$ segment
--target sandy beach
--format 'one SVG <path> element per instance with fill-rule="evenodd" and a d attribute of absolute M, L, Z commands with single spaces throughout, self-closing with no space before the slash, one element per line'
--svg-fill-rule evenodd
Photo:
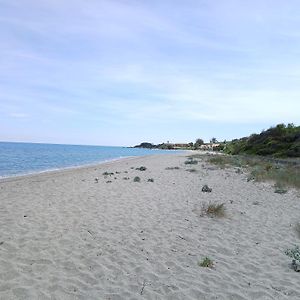
<path fill-rule="evenodd" d="M 300 199 L 298 190 L 289 190 L 287 194 L 275 194 L 271 183 L 248 182 L 246 172 L 238 173 L 235 168 L 222 170 L 199 159 L 198 165 L 188 166 L 184 164 L 188 154 L 180 153 L 126 159 L 96 166 L 0 180 L 0 299 L 103 299 L 107 300 L 130 299 L 300 299 L 300 274 L 290 268 L 291 259 L 283 252 L 300 242 L 294 229 L 295 224 L 300 221 Z M 222 218 L 201 217 L 201 204 L 209 202 L 225 203 L 226 216 Z M 213 260 L 213 268 L 200 267 L 199 262 L 207 256 Z M 212 189 L 212 193 L 205 193 L 200 190 L 205 183 Z M 136 170 L 145 165 L 146 171 Z M 140 177 L 140 182 L 133 181 L 136 176 Z M 114 173 L 105 176 L 103 172 Z M 193 168 L 194 172 L 186 171 Z"/>

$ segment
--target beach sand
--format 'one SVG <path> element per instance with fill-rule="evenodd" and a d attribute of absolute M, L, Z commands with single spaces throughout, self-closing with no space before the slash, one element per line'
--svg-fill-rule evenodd
<path fill-rule="evenodd" d="M 187 154 L 169 154 L 128 159 L 89 167 L 14 178 L 0 181 L 0 299 L 190 299 L 300 299 L 300 274 L 290 268 L 291 259 L 283 252 L 300 242 L 294 229 L 295 224 L 300 221 L 300 203 L 299 192 L 291 190 L 285 195 L 275 194 L 272 184 L 247 182 L 247 173 L 238 174 L 234 168 L 221 170 L 202 161 L 189 167 L 184 164 Z M 202 203 L 210 201 L 225 203 L 226 213 L 225 218 L 211 218 L 207 216 L 200 216 Z M 202 267 L 197 264 L 208 255 L 214 262 L 213 268 Z M 212 188 L 212 193 L 204 193 L 200 190 L 205 183 Z M 142 182 L 133 182 L 134 176 L 139 176 Z M 111 176 L 102 176 L 105 171 L 115 173 Z M 147 167 L 145 171 L 135 170 L 141 166 Z M 166 170 L 166 167 L 177 167 L 181 169 Z M 187 172 L 188 168 L 194 168 L 197 172 Z M 147 182 L 152 177 L 155 182 Z"/>

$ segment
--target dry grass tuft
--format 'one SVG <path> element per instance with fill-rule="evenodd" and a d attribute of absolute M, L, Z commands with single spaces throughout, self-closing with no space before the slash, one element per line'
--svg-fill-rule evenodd
<path fill-rule="evenodd" d="M 300 189 L 300 170 L 299 166 L 300 162 L 299 160 L 292 161 L 287 159 L 280 159 L 270 158 L 255 156 L 244 156 L 218 155 L 208 156 L 206 158 L 209 163 L 219 166 L 221 168 L 231 167 L 233 166 L 247 169 L 250 173 L 247 181 L 253 180 L 258 181 L 271 181 L 284 188 L 292 187 Z"/>
<path fill-rule="evenodd" d="M 201 212 L 201 216 L 208 215 L 206 216 L 212 217 L 216 217 L 220 218 L 225 217 L 226 213 L 225 212 L 225 203 L 217 204 L 219 203 L 203 203 L 202 205 Z"/>

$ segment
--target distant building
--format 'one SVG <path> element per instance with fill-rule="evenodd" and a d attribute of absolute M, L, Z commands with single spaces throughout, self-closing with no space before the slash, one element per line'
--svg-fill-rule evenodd
<path fill-rule="evenodd" d="M 175 143 L 174 145 L 173 143 L 173 148 L 176 149 L 184 148 L 188 148 L 191 146 L 187 143 Z"/>
<path fill-rule="evenodd" d="M 199 147 L 200 150 L 208 151 L 212 151 L 218 149 L 220 147 L 220 143 L 206 143 L 208 144 L 204 144 Z"/>

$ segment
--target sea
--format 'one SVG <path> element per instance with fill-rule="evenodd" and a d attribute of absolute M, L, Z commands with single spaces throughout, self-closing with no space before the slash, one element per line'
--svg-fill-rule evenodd
<path fill-rule="evenodd" d="M 71 145 L 55 144 L 33 143 L 5 142 L 0 142 L 0 178 L 31 174 L 76 167 L 81 166 L 86 166 L 120 159 L 128 157 L 135 157 L 140 156 L 162 154 L 178 152 L 179 151 L 172 150 L 147 149 L 122 147 L 106 146 Z"/>

